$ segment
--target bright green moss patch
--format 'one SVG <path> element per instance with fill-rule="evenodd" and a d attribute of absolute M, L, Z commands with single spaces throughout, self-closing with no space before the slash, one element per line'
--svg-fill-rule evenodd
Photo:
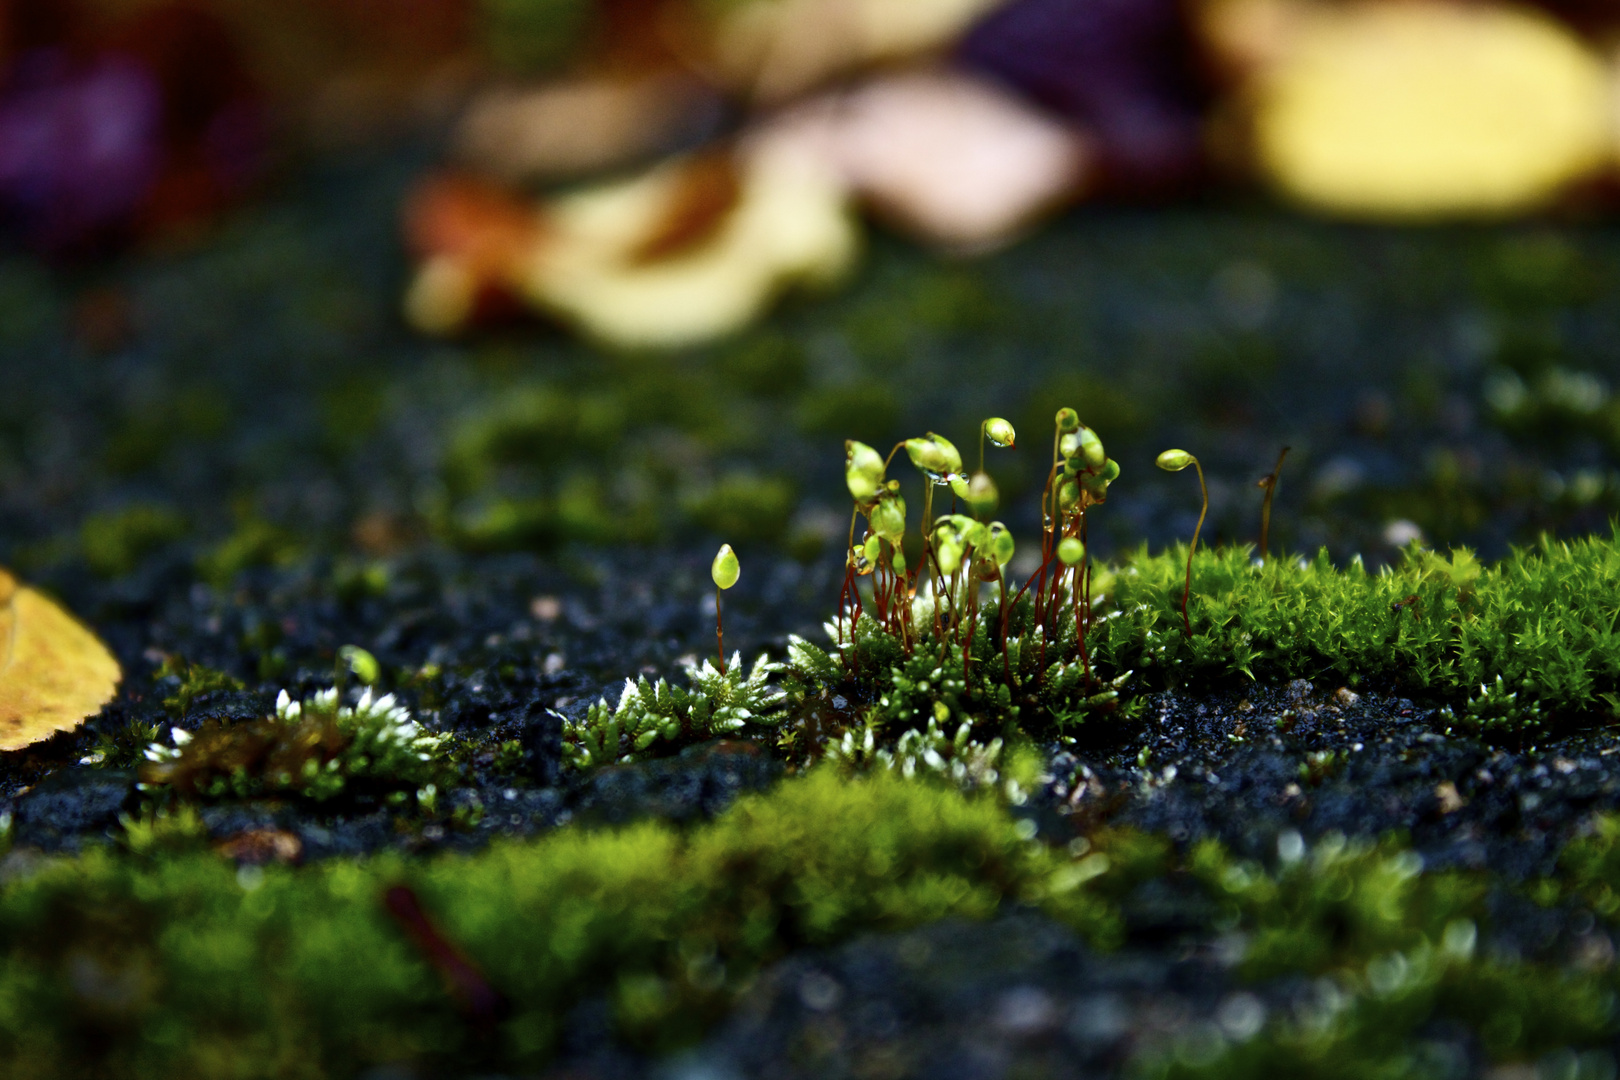
<path fill-rule="evenodd" d="M 1539 544 L 1486 567 L 1464 549 L 1445 558 L 1413 548 L 1397 566 L 1370 574 L 1358 563 L 1339 569 L 1323 553 L 1313 560 L 1277 557 L 1258 565 L 1247 547 L 1199 552 L 1193 561 L 1189 635 L 1184 628 L 1185 547 L 1150 556 L 1143 548 L 1113 566 L 1092 569 L 1093 608 L 1082 649 L 1079 633 L 1085 610 L 1062 589 L 1042 617 L 1027 595 L 1002 608 L 995 594 L 942 638 L 934 628 L 933 601 L 922 597 L 912 605 L 913 636 L 902 635 L 865 613 L 827 625 L 836 645 L 830 652 L 796 638 L 790 649 L 784 747 L 813 755 L 822 744 L 843 759 L 861 760 L 909 733 L 937 726 L 947 735 L 965 722 L 974 739 L 1071 736 L 1080 724 L 1131 718 L 1140 692 L 1310 678 L 1355 686 L 1370 681 L 1440 698 L 1454 723 L 1472 728 L 1516 733 L 1620 707 L 1620 542 L 1611 537 Z M 835 691 L 861 704 L 842 730 L 829 722 L 823 707 Z"/>
<path fill-rule="evenodd" d="M 1542 882 L 1540 898 L 1554 903 L 1567 888 L 1591 907 L 1594 912 L 1613 923 L 1620 922 L 1620 817 L 1611 812 L 1595 816 L 1587 832 L 1570 843 L 1560 858 L 1561 879 Z"/>
<path fill-rule="evenodd" d="M 1578 1063 L 1577 1049 L 1604 1045 L 1614 1031 L 1614 998 L 1609 975 L 1491 957 L 1481 941 L 1487 883 L 1481 876 L 1451 872 L 1423 873 L 1422 858 L 1398 845 L 1329 838 L 1308 849 L 1295 834 L 1279 843 L 1282 856 L 1274 870 L 1233 858 L 1215 844 L 1202 845 L 1189 859 L 1190 868 L 1223 904 L 1222 921 L 1246 939 L 1241 971 L 1256 982 L 1296 975 L 1315 977 L 1286 998 L 1286 1008 L 1265 1009 L 1258 998 L 1147 1061 L 1144 1076 L 1232 1080 L 1281 1076 L 1323 1078 L 1461 1076 L 1463 1063 L 1448 1057 L 1454 1050 L 1423 1038 L 1426 1026 L 1458 1022 L 1476 1034 L 1486 1056 L 1497 1061 L 1531 1061 L 1555 1051 Z"/>
<path fill-rule="evenodd" d="M 261 1076 L 349 1074 L 370 1063 L 411 1060 L 535 1067 L 551 1053 L 569 1006 L 597 994 L 611 999 L 623 1034 L 647 1046 L 692 1040 L 766 961 L 797 945 L 830 943 L 862 929 L 895 929 L 950 915 L 984 918 L 1009 899 L 1033 902 L 1103 942 L 1118 938 L 1118 921 L 1083 881 L 1106 873 L 1106 859 L 1082 872 L 1028 839 L 996 802 L 884 776 L 851 782 L 823 771 L 739 802 L 718 820 L 687 834 L 656 822 L 604 832 L 567 830 L 537 841 L 498 844 L 477 854 L 414 862 L 395 855 L 303 868 L 236 869 L 216 856 L 196 850 L 151 858 L 107 850 L 39 862 L 0 891 L 0 1072 L 14 1076 Z M 510 1002 L 510 1012 L 491 1041 L 477 1038 L 427 961 L 390 920 L 381 898 L 397 882 L 410 885 L 441 930 Z"/>
<path fill-rule="evenodd" d="M 1599 1078 L 1613 1075 L 1613 1060 L 1599 1048 L 1612 1033 L 1612 996 L 1599 979 L 1543 967 L 1478 960 L 1433 944 L 1408 952 L 1388 953 L 1337 979 L 1314 984 L 1293 1002 L 1293 1007 L 1254 1036 L 1235 1040 L 1214 1024 L 1137 1070 L 1140 1077 L 1213 1080 L 1259 1080 L 1283 1076 L 1312 1080 L 1417 1080 L 1472 1075 L 1454 1046 L 1424 1037 L 1426 1026 L 1459 1023 L 1478 1036 L 1488 1059 L 1500 1062 L 1543 1062 L 1555 1067 L 1528 1074 Z"/>
<path fill-rule="evenodd" d="M 1480 915 L 1487 884 L 1479 877 L 1453 873 L 1423 874 L 1423 858 L 1395 843 L 1350 842 L 1341 837 L 1328 837 L 1310 848 L 1294 833 L 1279 843 L 1283 856 L 1274 872 L 1234 858 L 1213 841 L 1202 844 L 1188 858 L 1190 869 L 1226 905 L 1226 917 L 1252 929 L 1242 965 L 1250 978 L 1265 978 L 1296 971 L 1319 974 L 1341 967 L 1358 965 L 1369 957 L 1440 942 L 1449 934 L 1472 934 L 1472 920 Z"/>
<path fill-rule="evenodd" d="M 1104 672 L 1134 669 L 1176 683 L 1199 677 L 1377 679 L 1451 698 L 1460 718 L 1486 726 L 1535 724 L 1549 713 L 1610 712 L 1620 684 L 1620 640 L 1615 631 L 1620 602 L 1620 539 L 1613 537 L 1542 543 L 1483 568 L 1464 550 L 1445 560 L 1431 553 L 1411 551 L 1400 565 L 1373 575 L 1357 565 L 1336 569 L 1323 554 L 1311 561 L 1276 558 L 1257 568 L 1245 547 L 1205 553 L 1194 562 L 1191 638 L 1184 635 L 1179 624 L 1180 555 L 1136 556 L 1125 561 L 1115 579 L 1107 616 L 1097 629 L 1094 659 Z"/>

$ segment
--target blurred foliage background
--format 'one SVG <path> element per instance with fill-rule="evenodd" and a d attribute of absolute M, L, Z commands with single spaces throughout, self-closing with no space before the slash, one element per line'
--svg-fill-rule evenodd
<path fill-rule="evenodd" d="M 1386 561 L 1411 538 L 1500 550 L 1540 533 L 1602 530 L 1618 508 L 1620 246 L 1611 223 L 1608 160 L 1590 160 L 1507 211 L 1466 202 L 1411 213 L 1320 208 L 1254 146 L 1268 69 L 1231 43 L 1290 57 L 1287 18 L 1348 18 L 1379 5 L 1012 0 L 1008 5 L 925 3 L 929 26 L 851 36 L 850 25 L 889 27 L 895 3 L 762 0 L 670 5 L 637 0 L 217 0 L 204 4 L 111 0 L 44 6 L 15 2 L 1 8 L 0 203 L 0 561 L 120 576 L 179 559 L 207 580 L 316 553 L 379 559 L 426 542 L 472 552 L 720 537 L 806 559 L 837 559 L 845 521 L 839 471 L 846 436 L 879 445 L 932 428 L 967 446 L 983 415 L 1008 415 L 1021 431 L 1021 450 L 990 460 L 1015 530 L 1031 520 L 1051 412 L 1070 404 L 1103 434 L 1125 473 L 1096 524 L 1099 548 L 1190 533 L 1197 495 L 1148 466 L 1166 444 L 1195 449 L 1210 471 L 1214 538 L 1249 543 L 1258 534 L 1259 480 L 1287 444 L 1273 537 L 1288 547 Z M 619 211 L 644 255 L 569 262 L 568 281 L 677 282 L 682 298 L 734 287 L 734 247 L 732 226 L 761 184 L 747 156 L 829 100 L 852 112 L 887 79 L 985 80 L 1073 150 L 1057 183 L 977 218 L 994 185 L 943 195 L 931 183 L 1000 144 L 994 123 L 922 140 L 943 156 L 898 180 L 840 146 L 835 220 L 863 220 L 835 284 L 783 295 L 774 284 L 731 325 L 675 343 L 619 341 L 538 280 L 582 200 L 672 169 L 680 196 L 654 195 L 649 223 Z M 634 100 L 614 152 L 514 164 L 478 140 L 476 118 L 562 87 L 634 95 L 651 78 L 682 115 L 647 118 Z M 1602 7 L 1418 4 L 1463 17 L 1520 19 L 1607 72 L 1612 26 Z M 1033 25 L 1054 28 L 1045 67 L 1011 69 L 999 57 Z M 455 318 L 425 325 L 410 304 L 449 280 Z M 904 106 L 878 126 L 901 140 L 935 122 L 930 106 Z M 796 28 L 805 56 L 748 53 Z M 679 237 L 648 256 L 644 241 L 674 221 Z M 1413 167 L 1393 150 L 1378 191 Z M 692 171 L 715 154 L 732 155 L 720 173 Z"/>

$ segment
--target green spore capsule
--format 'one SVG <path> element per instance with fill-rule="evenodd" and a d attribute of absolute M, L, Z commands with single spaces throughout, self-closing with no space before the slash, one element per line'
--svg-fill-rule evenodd
<path fill-rule="evenodd" d="M 1102 442 L 1093 429 L 1082 425 L 1077 433 L 1080 453 L 1089 468 L 1096 469 L 1102 467 L 1107 458 Z"/>
<path fill-rule="evenodd" d="M 1012 424 L 1003 418 L 993 417 L 984 421 L 983 430 L 986 437 L 991 443 L 999 448 L 1011 448 L 1015 446 L 1016 433 Z"/>
<path fill-rule="evenodd" d="M 1156 460 L 1157 467 L 1168 472 L 1178 472 L 1191 465 L 1194 459 L 1192 455 L 1186 451 L 1178 449 L 1169 449 L 1159 454 Z"/>
<path fill-rule="evenodd" d="M 966 502 L 976 515 L 985 515 L 995 511 L 999 501 L 999 493 L 993 479 L 986 473 L 981 471 L 974 474 L 968 484 Z"/>
<path fill-rule="evenodd" d="M 1001 521 L 991 522 L 987 529 L 988 537 L 986 545 L 988 551 L 998 567 L 1004 567 L 1012 560 L 1016 547 L 1013 535 Z"/>
<path fill-rule="evenodd" d="M 936 534 L 949 533 L 958 543 L 978 547 L 983 546 L 987 538 L 986 526 L 969 516 L 960 514 L 952 514 L 940 517 L 936 523 Z"/>
<path fill-rule="evenodd" d="M 895 493 L 886 490 L 869 515 L 870 525 L 874 533 L 896 545 L 900 543 L 905 530 L 906 505 L 904 499 Z"/>
<path fill-rule="evenodd" d="M 339 651 L 339 658 L 362 684 L 369 686 L 376 684 L 380 680 L 381 672 L 379 663 L 369 651 L 354 645 L 345 645 Z"/>
<path fill-rule="evenodd" d="M 711 576 L 717 587 L 723 590 L 727 590 L 735 585 L 740 575 L 740 564 L 730 544 L 723 544 L 718 550 L 711 567 Z"/>
<path fill-rule="evenodd" d="M 963 542 L 977 548 L 983 548 L 988 542 L 988 529 L 983 523 L 976 521 L 970 521 L 968 527 L 963 529 Z"/>
<path fill-rule="evenodd" d="M 881 559 L 881 552 L 882 538 L 875 534 L 866 538 L 863 547 L 863 554 L 868 564 L 875 568 Z"/>
<path fill-rule="evenodd" d="M 859 503 L 867 503 L 877 496 L 884 486 L 884 464 L 882 456 L 869 445 L 853 440 L 846 440 L 846 483 L 853 498 Z"/>
<path fill-rule="evenodd" d="M 1075 432 L 1081 427 L 1077 412 L 1073 409 L 1068 407 L 1062 407 L 1055 415 L 1055 423 L 1058 433 L 1063 434 Z"/>
<path fill-rule="evenodd" d="M 963 501 L 975 515 L 983 516 L 995 511 L 999 501 L 999 494 L 995 484 L 988 474 L 981 471 L 975 473 L 971 479 L 959 479 L 952 482 L 951 487 L 954 494 Z"/>
<path fill-rule="evenodd" d="M 930 431 L 923 437 L 916 437 L 906 440 L 905 446 L 912 463 L 934 484 L 944 486 L 961 477 L 962 463 L 960 455 L 952 442 Z"/>
<path fill-rule="evenodd" d="M 1077 480 L 1072 479 L 1065 481 L 1058 489 L 1058 503 L 1060 511 L 1067 513 L 1078 506 L 1081 494 L 1080 486 Z"/>
<path fill-rule="evenodd" d="M 1079 563 L 1085 556 L 1085 544 L 1077 537 L 1070 536 L 1063 539 L 1058 545 L 1057 554 L 1060 561 L 1066 566 L 1072 567 Z"/>
<path fill-rule="evenodd" d="M 1120 473 L 1120 466 L 1116 460 L 1109 458 L 1104 463 L 1098 474 L 1099 478 L 1105 483 L 1111 483 L 1119 477 Z"/>

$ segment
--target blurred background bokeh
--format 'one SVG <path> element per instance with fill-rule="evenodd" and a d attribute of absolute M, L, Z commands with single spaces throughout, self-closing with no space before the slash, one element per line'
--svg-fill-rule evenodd
<path fill-rule="evenodd" d="M 1386 562 L 1411 538 L 1500 550 L 1542 533 L 1601 530 L 1620 507 L 1620 233 L 1620 6 L 1598 0 L 1522 4 L 1386 0 L 0 0 L 0 560 L 119 576 L 174 559 L 217 581 L 245 567 L 317 555 L 359 566 L 425 543 L 470 552 L 718 536 L 809 560 L 838 557 L 842 439 L 882 444 L 931 428 L 968 444 L 983 415 L 1008 415 L 1026 449 L 991 461 L 1011 520 L 1037 483 L 1051 411 L 1072 404 L 1126 468 L 1098 525 L 1101 549 L 1190 533 L 1194 495 L 1150 467 L 1163 445 L 1187 445 L 1211 469 L 1212 524 L 1220 541 L 1254 540 L 1262 478 L 1288 444 L 1273 535 L 1285 545 Z"/>

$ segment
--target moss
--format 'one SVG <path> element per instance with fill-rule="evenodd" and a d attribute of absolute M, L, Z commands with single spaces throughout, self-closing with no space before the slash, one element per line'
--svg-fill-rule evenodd
<path fill-rule="evenodd" d="M 1228 424 L 1245 419 L 1254 408 L 1254 389 L 1272 377 L 1281 363 L 1276 344 L 1267 337 L 1254 333 L 1209 333 L 1201 336 L 1192 343 L 1189 361 L 1181 376 L 1188 385 L 1189 399 L 1206 419 L 1217 424 Z"/>
<path fill-rule="evenodd" d="M 1355 563 L 1341 571 L 1322 554 L 1313 560 L 1277 558 L 1255 567 L 1246 548 L 1203 553 L 1194 562 L 1193 636 L 1187 637 L 1173 627 L 1182 558 L 1140 554 L 1126 561 L 1116 576 L 1110 616 L 1099 628 L 1094 657 L 1103 670 L 1155 670 L 1168 682 L 1201 677 L 1380 679 L 1451 698 L 1460 720 L 1471 716 L 1484 726 L 1514 726 L 1532 705 L 1571 716 L 1602 709 L 1620 679 L 1620 650 L 1615 647 L 1614 613 L 1620 603 L 1620 540 L 1613 536 L 1519 548 L 1493 566 L 1482 568 L 1465 549 L 1445 559 L 1413 550 L 1399 566 L 1371 575 Z M 1489 693 L 1498 678 L 1515 702 L 1499 716 L 1484 716 L 1467 707 Z"/>
<path fill-rule="evenodd" d="M 749 394 L 770 398 L 780 398 L 796 395 L 805 387 L 809 370 L 809 361 L 803 346 L 779 331 L 761 330 L 752 333 L 733 344 L 723 348 L 716 360 L 716 370 L 723 381 Z"/>
<path fill-rule="evenodd" d="M 855 382 L 826 385 L 808 392 L 799 399 L 796 417 L 799 428 L 807 434 L 840 434 L 855 430 L 869 439 L 880 441 L 895 431 L 901 414 L 899 397 L 893 387 L 887 383 L 873 380 L 860 380 Z"/>
<path fill-rule="evenodd" d="M 750 724 L 771 723 L 779 710 L 784 695 L 768 683 L 779 667 L 760 657 L 745 677 L 740 653 L 736 655 L 723 673 L 709 660 L 686 669 L 687 687 L 673 685 L 662 679 L 653 684 L 644 676 L 634 681 L 627 679 L 616 708 L 600 698 L 579 721 L 569 721 L 564 728 L 564 751 L 568 762 L 581 769 L 640 759 L 657 750 L 668 750 L 697 741 L 735 733 Z"/>
<path fill-rule="evenodd" d="M 465 550 L 482 551 L 529 547 L 551 542 L 556 537 L 550 501 L 539 498 L 510 498 L 496 497 L 477 501 L 461 507 L 453 517 L 441 524 L 440 529 Z"/>
<path fill-rule="evenodd" d="M 770 433 L 759 421 L 761 402 L 784 392 L 776 377 L 791 378 L 796 350 L 765 336 L 756 348 L 712 357 L 619 357 L 610 362 L 613 371 L 503 385 L 454 424 L 443 457 L 444 493 L 429 513 L 442 536 L 459 546 L 477 551 L 542 546 L 568 541 L 639 542 L 659 539 L 694 526 L 764 539 L 780 537 L 797 501 L 794 487 L 778 475 L 722 467 L 718 458 L 727 451 L 758 448 Z"/>
<path fill-rule="evenodd" d="M 1283 844 L 1284 855 L 1273 873 L 1254 862 L 1235 859 L 1215 842 L 1204 842 L 1189 855 L 1189 868 L 1228 909 L 1227 922 L 1235 919 L 1250 931 L 1243 964 L 1246 976 L 1259 979 L 1290 972 L 1319 974 L 1362 963 L 1371 956 L 1417 948 L 1425 942 L 1439 943 L 1452 923 L 1481 916 L 1486 883 L 1480 877 L 1454 873 L 1423 874 L 1423 858 L 1391 838 L 1381 843 L 1330 836 L 1308 849 L 1296 836 Z"/>
<path fill-rule="evenodd" d="M 445 466 L 448 480 L 456 490 L 475 490 L 489 483 L 491 471 L 503 466 L 552 462 L 566 455 L 571 441 L 575 436 L 574 403 L 570 396 L 553 386 L 539 385 L 513 391 L 489 409 L 467 416 L 454 428 L 449 441 Z"/>
<path fill-rule="evenodd" d="M 361 861 L 240 869 L 201 849 L 202 825 L 186 809 L 129 820 L 125 848 L 34 862 L 0 894 L 0 1069 L 11 1075 L 283 1076 L 290 1062 L 324 1076 L 386 1062 L 448 1070 L 541 1068 L 556 1047 L 575 1002 L 606 998 L 621 1038 L 657 1052 L 691 1041 L 752 985 L 761 966 L 795 948 L 826 946 L 866 930 L 898 930 L 948 916 L 985 919 L 1011 900 L 1036 905 L 1105 948 L 1121 942 L 1121 911 L 1140 884 L 1167 876 L 1205 891 L 1216 905 L 1210 922 L 1243 946 L 1240 974 L 1278 1008 L 1182 1029 L 1174 1046 L 1147 1046 L 1132 1075 L 1219 1078 L 1444 1075 L 1448 1049 L 1433 1032 L 1464 1030 L 1496 1061 L 1518 1061 L 1603 1045 L 1615 1030 L 1608 974 L 1499 958 L 1483 941 L 1490 909 L 1484 875 L 1430 870 L 1400 842 L 1283 839 L 1276 861 L 1244 860 L 1209 842 L 1178 858 L 1162 836 L 1103 829 L 1057 853 L 1041 846 L 997 801 L 883 774 L 852 781 L 826 768 L 741 800 L 718 819 L 685 832 L 659 822 L 600 832 L 571 828 L 537 840 L 500 842 L 481 852 L 414 861 L 392 854 Z M 466 955 L 509 1005 L 498 1027 L 481 1029 L 440 982 L 430 959 L 385 914 L 383 893 L 405 883 L 449 944 Z M 1580 841 L 1565 861 L 1575 886 L 1609 874 L 1617 828 L 1602 828 L 1598 862 Z"/>
<path fill-rule="evenodd" d="M 740 801 L 720 818 L 685 835 L 661 823 L 600 832 L 568 830 L 537 841 L 502 843 L 476 854 L 413 862 L 394 856 L 308 867 L 240 870 L 204 851 L 152 859 L 103 849 L 44 863 L 0 893 L 0 1070 L 12 1075 L 266 1076 L 351 1073 L 371 1063 L 416 1061 L 461 1069 L 491 1059 L 507 1067 L 535 1068 L 552 1052 L 569 1005 L 598 994 L 613 1001 L 621 1033 L 646 1046 L 663 1047 L 690 1040 L 742 990 L 764 963 L 796 945 L 831 943 L 863 929 L 898 929 L 948 915 L 983 918 L 1009 899 L 1027 899 L 1103 941 L 1117 938 L 1118 918 L 1057 858 L 1031 843 L 995 802 L 883 777 L 853 783 L 818 772 Z M 389 921 L 381 901 L 385 888 L 408 882 L 447 938 L 470 957 L 512 1006 L 493 1043 L 481 1043 L 438 984 L 430 964 Z"/>
<path fill-rule="evenodd" d="M 816 753 L 814 739 L 870 728 L 889 743 L 944 716 L 968 721 L 975 732 L 1066 735 L 1078 724 L 1134 716 L 1134 694 L 1156 687 L 1207 687 L 1253 680 L 1330 679 L 1346 685 L 1374 680 L 1442 698 L 1451 724 L 1510 736 L 1620 710 L 1620 648 L 1616 648 L 1615 611 L 1620 609 L 1620 542 L 1613 537 L 1540 544 L 1485 568 L 1465 549 L 1445 557 L 1412 548 L 1399 566 L 1371 575 L 1357 563 L 1340 570 L 1323 553 L 1313 560 L 1278 557 L 1257 566 L 1246 547 L 1199 552 L 1194 561 L 1190 636 L 1184 632 L 1180 616 L 1185 549 L 1151 555 L 1143 548 L 1095 576 L 1099 596 L 1082 658 L 1067 599 L 1055 633 L 1044 643 L 1028 598 L 1009 604 L 1004 649 L 997 601 L 985 602 L 969 635 L 938 640 L 925 606 L 915 641 L 908 643 L 867 615 L 827 626 L 837 645 L 832 655 L 799 638 L 790 647 L 789 710 L 797 725 L 784 734 L 793 752 Z M 830 718 L 822 707 L 834 696 L 857 704 Z M 804 725 L 810 715 L 819 717 L 812 733 Z"/>
<path fill-rule="evenodd" d="M 95 515 L 86 520 L 80 530 L 79 543 L 85 560 L 94 572 L 104 577 L 116 577 L 129 572 L 145 557 L 162 546 L 186 535 L 186 521 L 176 510 L 161 504 L 141 502 L 129 505 L 116 511 Z"/>
<path fill-rule="evenodd" d="M 1571 892 L 1611 923 L 1620 923 L 1620 816 L 1613 813 L 1595 814 L 1586 833 L 1572 841 L 1561 854 L 1559 878 L 1545 883 L 1544 900 L 1551 904 Z"/>
<path fill-rule="evenodd" d="M 1425 536 L 1442 541 L 1476 532 L 1488 519 L 1493 509 L 1501 506 L 1503 494 L 1511 494 L 1521 503 L 1536 500 L 1540 476 L 1525 476 L 1511 466 L 1488 478 L 1483 475 L 1477 459 L 1461 457 L 1447 450 L 1436 450 L 1427 457 L 1419 474 L 1410 482 L 1397 487 L 1367 490 L 1347 500 L 1337 508 L 1341 511 L 1352 508 L 1374 521 L 1408 520 L 1419 526 Z M 1320 510 L 1328 500 L 1317 499 L 1312 501 Z"/>
<path fill-rule="evenodd" d="M 239 691 L 245 688 L 243 682 L 230 674 L 193 663 L 178 655 L 165 657 L 154 674 L 154 679 L 160 682 L 173 680 L 174 692 L 165 696 L 162 702 L 166 711 L 178 718 L 184 718 L 197 700 L 205 695 L 225 691 Z"/>
<path fill-rule="evenodd" d="M 770 541 L 782 536 L 797 500 L 795 486 L 788 479 L 778 476 L 763 476 L 742 472 L 733 472 L 722 476 L 712 488 L 687 500 L 686 509 L 696 523 L 714 533 L 737 541 Z"/>
<path fill-rule="evenodd" d="M 1476 292 L 1494 308 L 1505 312 L 1543 311 L 1569 307 L 1591 302 L 1601 293 L 1601 272 L 1590 257 L 1565 236 L 1550 232 L 1524 231 L 1502 237 L 1493 242 L 1484 256 L 1473 263 Z"/>
<path fill-rule="evenodd" d="M 248 514 L 243 516 L 231 534 L 203 553 L 198 560 L 198 572 L 204 579 L 217 587 L 226 587 L 241 571 L 258 566 L 286 564 L 296 558 L 301 549 L 299 541 L 291 532 L 259 516 Z"/>
<path fill-rule="evenodd" d="M 21 345 L 41 336 L 63 317 L 62 304 L 52 288 L 49 273 L 41 264 L 9 252 L 0 262 L 0 344 L 11 346 Z"/>
<path fill-rule="evenodd" d="M 1614 1033 L 1613 994 L 1601 975 L 1494 958 L 1478 941 L 1487 911 L 1485 877 L 1452 871 L 1424 873 L 1422 858 L 1391 839 L 1380 844 L 1329 837 L 1310 849 L 1296 835 L 1279 845 L 1283 855 L 1273 869 L 1235 858 L 1214 843 L 1202 844 L 1189 858 L 1188 867 L 1226 907 L 1219 920 L 1246 937 L 1242 971 L 1253 981 L 1304 974 L 1318 981 L 1292 998 L 1292 1009 L 1237 1033 L 1213 1027 L 1185 1038 L 1171 1053 L 1155 1055 L 1141 1071 L 1147 1076 L 1232 1078 L 1286 1075 L 1314 1078 L 1384 1076 L 1412 1078 L 1451 1074 L 1445 1046 L 1424 1040 L 1440 1021 L 1461 1024 L 1476 1037 L 1485 1053 L 1497 1062 L 1530 1059 L 1564 1048 L 1602 1046 Z"/>
<path fill-rule="evenodd" d="M 351 800 L 368 798 L 396 806 L 412 802 L 431 812 L 439 783 L 451 777 L 441 752 L 447 737 L 424 734 L 407 711 L 389 695 L 374 699 L 369 689 L 353 707 L 340 704 L 337 690 L 330 690 L 296 703 L 283 690 L 273 716 L 246 722 L 206 721 L 195 733 L 173 729 L 169 744 L 154 742 L 139 773 L 143 788 L 152 795 L 210 799 L 294 796 L 320 803 L 341 796 Z"/>
<path fill-rule="evenodd" d="M 919 352 L 945 339 L 991 330 L 1007 318 L 1011 305 L 978 268 L 963 266 L 942 266 L 917 259 L 900 272 L 898 267 L 878 277 L 864 292 L 856 297 L 837 322 L 849 349 L 872 371 L 897 369 L 913 362 Z"/>

